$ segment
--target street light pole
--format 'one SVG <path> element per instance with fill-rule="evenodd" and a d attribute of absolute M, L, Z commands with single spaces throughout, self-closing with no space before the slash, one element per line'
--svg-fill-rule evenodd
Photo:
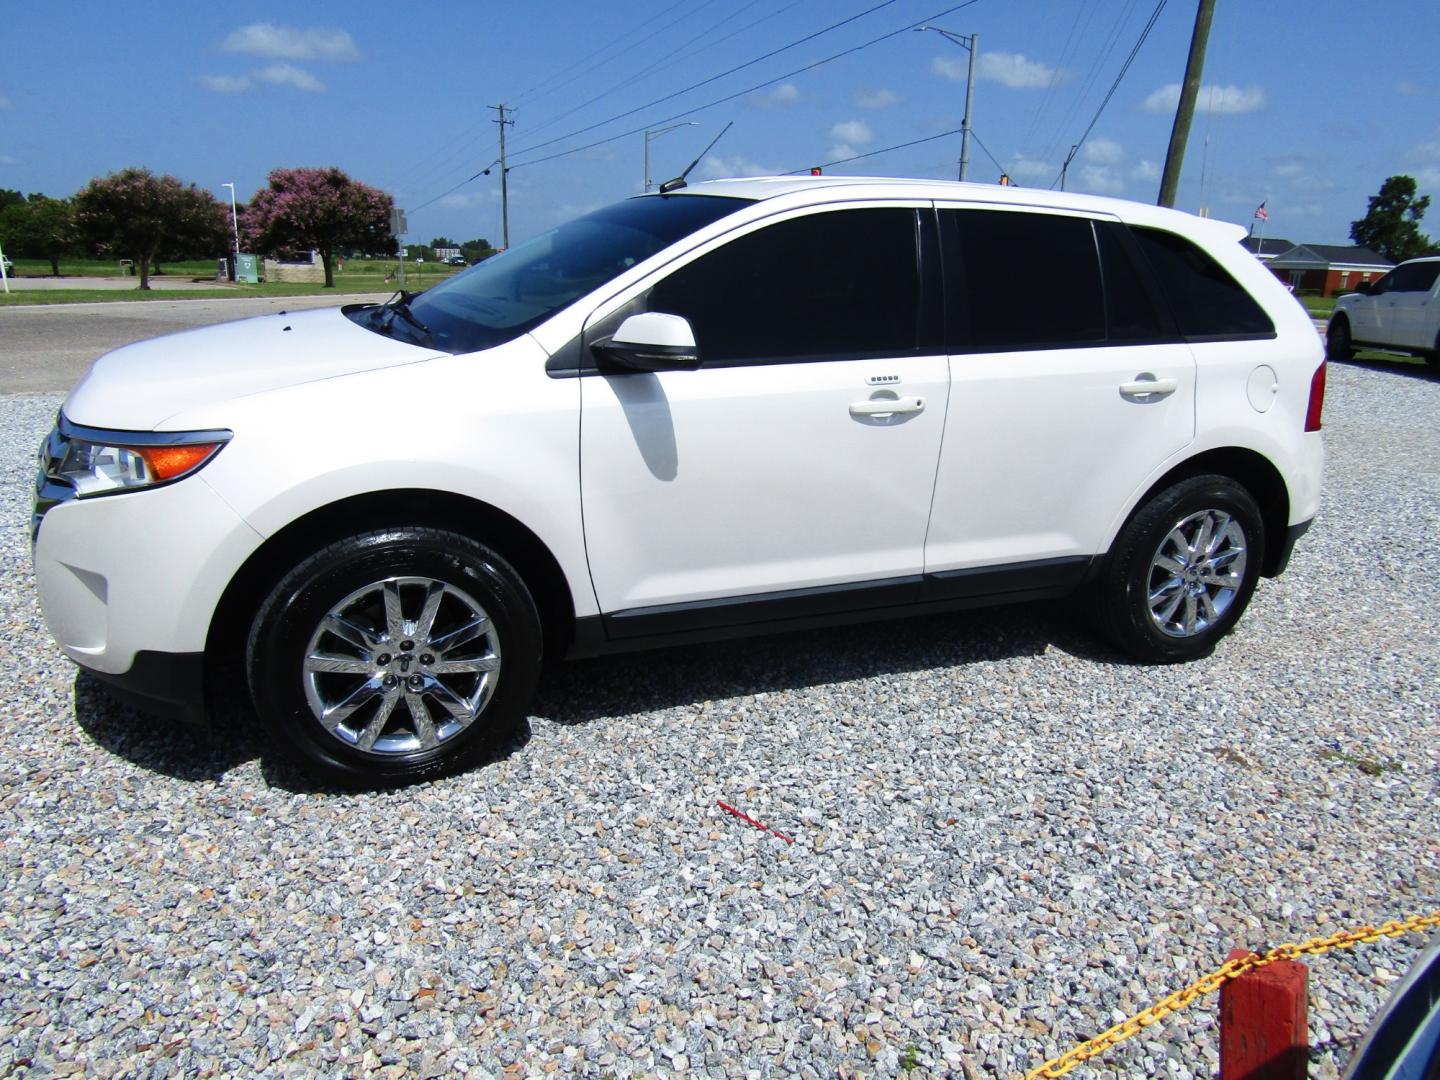
<path fill-rule="evenodd" d="M 690 121 L 679 123 L 658 129 L 647 129 L 644 133 L 644 192 L 648 193 L 652 186 L 650 175 L 650 157 L 649 146 L 651 139 L 685 126 L 696 126 L 697 122 Z"/>
<path fill-rule="evenodd" d="M 930 30 L 940 34 L 968 51 L 969 59 L 964 116 L 962 122 L 962 145 L 959 163 L 958 180 L 965 181 L 968 170 L 970 134 L 971 130 L 971 114 L 975 73 L 975 63 L 978 52 L 978 34 L 964 35 L 929 25 L 914 28 L 918 31 Z"/>
<path fill-rule="evenodd" d="M 234 241 L 233 258 L 230 277 L 232 281 L 238 280 L 239 239 L 238 234 L 238 215 L 236 207 L 235 183 L 224 183 L 220 185 L 229 189 L 232 207 L 232 225 Z"/>

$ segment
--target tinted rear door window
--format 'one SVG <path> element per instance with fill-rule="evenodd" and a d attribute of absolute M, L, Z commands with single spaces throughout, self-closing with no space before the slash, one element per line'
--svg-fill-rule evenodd
<path fill-rule="evenodd" d="M 1103 343 L 1106 332 L 1100 265 L 1091 221 L 1054 215 L 968 209 L 942 211 L 942 225 L 949 241 L 948 252 L 958 253 L 958 260 L 946 258 L 948 301 L 960 351 L 986 351 L 1083 346 Z"/>
<path fill-rule="evenodd" d="M 1181 333 L 1188 340 L 1217 340 L 1274 337 L 1274 325 L 1259 304 L 1211 257 L 1187 239 L 1163 230 L 1133 227 L 1131 231 L 1148 261 L 1155 278 L 1171 307 Z"/>

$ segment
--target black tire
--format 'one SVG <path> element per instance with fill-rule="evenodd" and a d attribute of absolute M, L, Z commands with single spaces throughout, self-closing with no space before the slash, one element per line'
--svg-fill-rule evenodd
<path fill-rule="evenodd" d="M 1140 506 L 1121 530 L 1103 566 L 1095 594 L 1101 627 L 1118 648 L 1137 660 L 1152 663 L 1181 663 L 1208 655 L 1243 613 L 1257 584 L 1263 562 L 1266 541 L 1262 514 L 1250 493 L 1233 479 L 1219 475 L 1201 475 L 1174 484 Z M 1203 549 L 1189 566 L 1176 570 L 1174 531 L 1193 541 L 1220 534 L 1208 557 Z M 1210 534 L 1200 533 L 1207 517 L 1211 524 Z M 1161 565 L 1162 557 L 1170 560 L 1169 567 Z"/>
<path fill-rule="evenodd" d="M 1338 361 L 1348 361 L 1354 359 L 1355 351 L 1348 320 L 1343 316 L 1334 316 L 1329 322 L 1326 338 L 1326 354 L 1328 359 Z"/>
<path fill-rule="evenodd" d="M 469 537 L 436 529 L 401 527 L 354 536 L 327 545 L 286 574 L 265 599 L 252 623 L 246 647 L 246 674 L 257 711 L 274 744 L 329 782 L 350 786 L 381 787 L 422 781 L 465 768 L 501 746 L 516 729 L 533 694 L 541 664 L 542 631 L 535 603 L 521 578 L 499 554 Z M 344 621 L 325 621 L 338 613 Z"/>

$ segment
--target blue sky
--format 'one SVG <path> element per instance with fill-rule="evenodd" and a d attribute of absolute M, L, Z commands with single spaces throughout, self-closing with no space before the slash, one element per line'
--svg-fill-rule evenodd
<path fill-rule="evenodd" d="M 655 182 L 681 170 L 729 120 L 735 124 L 692 176 L 746 175 L 791 170 L 917 140 L 960 126 L 967 53 L 938 34 L 906 31 L 803 73 L 796 70 L 922 21 L 980 38 L 969 179 L 993 183 L 1003 167 L 1020 184 L 1050 187 L 1068 150 L 1081 137 L 1155 8 L 1155 0 L 981 0 L 937 18 L 957 0 L 627 0 L 508 4 L 250 3 L 245 5 L 78 2 L 5 6 L 0 86 L 0 187 L 69 195 L 93 176 L 134 165 L 177 175 L 227 198 L 226 180 L 247 198 L 274 167 L 334 165 L 389 192 L 409 211 L 410 240 L 500 238 L 498 174 L 463 182 L 497 157 L 494 103 L 515 105 L 510 182 L 511 242 L 641 189 L 643 135 L 636 133 L 541 163 L 536 159 L 640 128 L 695 121 L 651 141 Z M 1427 193 L 1440 194 L 1440 3 L 1219 2 L 1178 205 L 1248 225 L 1262 199 L 1271 213 L 1266 235 L 1340 244 L 1386 175 L 1409 172 Z M 1067 187 L 1154 202 L 1195 12 L 1194 0 L 1170 0 L 1068 172 Z M 829 169 L 826 173 L 954 177 L 960 139 L 954 135 Z M 658 104 L 648 104 L 777 50 L 775 55 Z M 1440 237 L 1440 201 L 1425 230 Z"/>

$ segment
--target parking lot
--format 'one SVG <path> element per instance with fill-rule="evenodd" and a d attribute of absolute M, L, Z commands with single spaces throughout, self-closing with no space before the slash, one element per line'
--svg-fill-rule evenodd
<path fill-rule="evenodd" d="M 0 395 L 3 497 L 0 761 L 4 891 L 0 903 L 0 1075 L 643 1076 L 1015 1076 L 1217 966 L 1233 946 L 1266 946 L 1440 907 L 1440 382 L 1418 364 L 1331 365 L 1325 420 L 1330 455 L 1322 513 L 1283 578 L 1263 582 L 1238 630 L 1205 662 L 1154 669 L 1122 662 L 1053 603 L 569 664 L 542 691 L 523 738 L 487 767 L 405 792 L 327 793 L 271 759 L 248 717 L 231 717 L 209 734 L 181 730 L 114 705 L 49 642 L 29 577 L 28 528 L 34 452 L 63 396 L 54 392 Z M 1313 1077 L 1332 1077 L 1421 944 L 1413 938 L 1314 959 L 1310 979 Z M 1212 1077 L 1219 1056 L 1213 999 L 1159 1025 L 1076 1076 Z M 716 806 L 728 802 L 794 841 L 752 828 Z"/>

